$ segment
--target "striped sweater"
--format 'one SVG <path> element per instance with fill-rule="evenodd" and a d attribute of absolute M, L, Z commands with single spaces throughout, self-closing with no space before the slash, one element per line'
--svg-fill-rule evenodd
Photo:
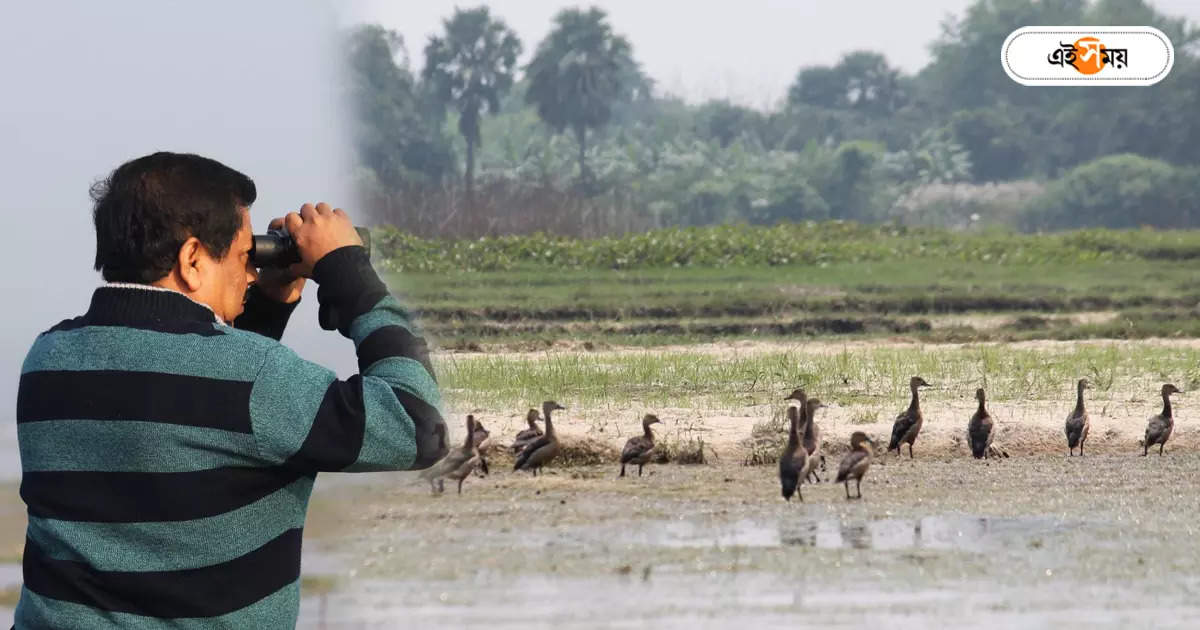
<path fill-rule="evenodd" d="M 274 303 L 252 289 L 244 312 L 231 327 L 220 322 L 210 309 L 176 292 L 114 287 L 97 288 L 86 315 L 60 323 L 36 339 L 22 367 L 17 402 L 18 438 L 23 472 L 20 493 L 28 508 L 28 529 L 23 561 L 24 583 L 15 617 L 17 629 L 294 628 L 298 614 L 301 536 L 311 489 L 318 471 L 373 471 L 425 468 L 446 454 L 446 431 L 427 348 L 407 313 L 376 276 L 362 247 L 344 247 L 329 254 L 314 267 L 321 325 L 354 340 L 361 372 L 346 380 L 300 357 L 278 341 L 294 305 Z"/>

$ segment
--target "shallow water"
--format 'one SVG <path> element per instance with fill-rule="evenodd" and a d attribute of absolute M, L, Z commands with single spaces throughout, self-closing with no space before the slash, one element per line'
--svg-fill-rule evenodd
<path fill-rule="evenodd" d="M 840 485 L 805 486 L 806 504 L 782 502 L 772 468 L 656 466 L 645 479 L 617 481 L 607 467 L 563 471 L 538 479 L 508 474 L 469 480 L 462 496 L 429 497 L 427 487 L 404 475 L 383 475 L 318 496 L 313 512 L 339 515 L 323 521 L 314 545 L 340 549 L 346 562 L 331 572 L 332 590 L 303 599 L 300 628 L 466 627 L 577 628 L 610 627 L 712 628 L 771 623 L 828 627 L 964 627 L 983 628 L 1200 627 L 1200 554 L 1192 543 L 1197 506 L 1192 498 L 1200 457 L 1184 453 L 1173 457 L 1015 458 L 991 464 L 956 459 L 883 462 L 870 470 L 862 501 L 846 501 Z"/>

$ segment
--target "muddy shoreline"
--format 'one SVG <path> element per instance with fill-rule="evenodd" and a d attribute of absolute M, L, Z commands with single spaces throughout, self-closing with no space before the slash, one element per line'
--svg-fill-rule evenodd
<path fill-rule="evenodd" d="M 406 474 L 382 475 L 313 509 L 340 511 L 340 533 L 315 536 L 313 546 L 339 549 L 350 561 L 339 570 L 336 587 L 319 597 L 306 597 L 301 627 L 430 627 L 484 623 L 491 627 L 726 627 L 737 620 L 845 627 L 908 622 L 922 628 L 937 622 L 997 629 L 1028 622 L 1035 627 L 1141 626 L 1192 627 L 1200 618 L 1194 595 L 1200 587 L 1200 553 L 1189 541 L 1199 528 L 1190 489 L 1197 486 L 1200 455 L 1183 454 L 1164 457 L 1018 457 L 991 463 L 964 459 L 884 460 L 870 470 L 862 501 L 846 501 L 841 485 L 804 486 L 805 503 L 783 503 L 771 466 L 649 466 L 646 477 L 618 480 L 614 466 L 559 469 L 538 480 L 512 472 L 468 480 L 462 496 L 430 496 L 427 487 Z"/>

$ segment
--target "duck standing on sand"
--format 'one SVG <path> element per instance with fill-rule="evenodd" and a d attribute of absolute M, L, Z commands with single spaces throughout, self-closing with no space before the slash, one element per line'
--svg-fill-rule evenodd
<path fill-rule="evenodd" d="M 804 470 L 802 472 L 802 482 L 813 483 L 819 483 L 820 479 L 816 472 L 817 465 L 822 456 L 819 452 L 819 431 L 814 429 L 816 410 L 826 407 L 818 398 L 809 398 L 804 405 L 804 412 L 801 416 L 800 423 L 804 428 L 802 439 L 802 444 L 807 454 Z"/>
<path fill-rule="evenodd" d="M 795 493 L 802 503 L 803 498 L 799 483 L 807 464 L 808 454 L 801 443 L 799 432 L 803 430 L 799 425 L 801 421 L 802 409 L 806 403 L 806 398 L 802 390 L 796 390 L 788 399 L 801 401 L 801 405 L 788 405 L 786 412 L 789 423 L 788 440 L 779 460 L 779 474 L 782 496 L 788 502 Z"/>
<path fill-rule="evenodd" d="M 861 499 L 861 481 L 870 466 L 874 443 L 864 432 L 854 432 L 850 439 L 851 450 L 841 461 L 836 479 L 837 482 L 843 482 L 845 487 L 847 500 L 851 499 L 848 487 L 849 479 L 855 479 L 857 494 L 855 498 Z"/>
<path fill-rule="evenodd" d="M 488 468 L 487 456 L 491 446 L 490 433 L 480 421 L 476 420 L 474 429 L 472 433 L 474 445 L 479 453 L 480 458 L 478 468 L 481 475 L 486 477 L 490 472 Z"/>
<path fill-rule="evenodd" d="M 480 457 L 474 443 L 474 432 L 475 424 L 473 415 L 468 415 L 466 419 L 467 429 L 464 444 L 460 447 L 450 449 L 446 456 L 433 465 L 420 473 L 420 478 L 430 481 L 432 494 L 439 494 L 444 492 L 444 478 L 450 478 L 458 481 L 458 494 L 461 494 L 463 480 L 473 471 L 480 461 Z"/>
<path fill-rule="evenodd" d="M 967 433 L 968 443 L 974 458 L 979 459 L 988 457 L 994 434 L 993 430 L 994 424 L 992 419 L 985 407 L 986 394 L 984 388 L 979 388 L 976 392 L 978 407 L 968 424 Z"/>
<path fill-rule="evenodd" d="M 528 470 L 536 477 L 540 468 L 559 454 L 559 442 L 552 423 L 552 411 L 566 409 L 554 401 L 544 401 L 543 408 L 545 427 L 545 434 L 526 445 L 516 459 L 513 470 Z"/>
<path fill-rule="evenodd" d="M 913 459 L 913 446 L 923 424 L 923 416 L 920 409 L 919 402 L 918 388 L 931 386 L 920 376 L 915 376 L 910 379 L 911 401 L 909 407 L 897 416 L 894 424 L 888 451 L 896 450 L 898 454 L 902 455 L 901 444 L 908 443 L 910 450 L 910 459 Z"/>
<path fill-rule="evenodd" d="M 1183 393 L 1174 384 L 1164 384 L 1161 389 L 1161 394 L 1163 401 L 1163 409 L 1161 413 L 1149 419 L 1145 435 L 1143 456 L 1147 455 L 1150 447 L 1155 444 L 1159 445 L 1159 454 L 1162 455 L 1165 444 L 1172 434 L 1174 423 L 1170 395 Z"/>
<path fill-rule="evenodd" d="M 537 410 L 532 408 L 527 411 L 526 418 L 528 428 L 521 430 L 516 436 L 511 446 L 512 453 L 515 455 L 520 453 L 528 444 L 536 440 L 543 435 L 542 429 L 536 424 L 540 417 Z"/>
<path fill-rule="evenodd" d="M 804 427 L 802 442 L 808 454 L 809 461 L 804 481 L 820 483 L 820 478 L 816 471 L 818 460 L 824 467 L 824 457 L 821 451 L 821 441 L 819 428 L 815 422 L 815 413 L 817 409 L 825 407 L 818 399 L 810 399 L 805 407 L 805 414 L 801 421 Z"/>
<path fill-rule="evenodd" d="M 658 417 L 652 414 L 647 414 L 642 418 L 643 435 L 629 438 L 622 451 L 620 459 L 621 467 L 619 477 L 625 477 L 627 464 L 636 464 L 638 468 L 638 476 L 642 476 L 642 468 L 649 460 L 655 446 L 655 437 L 649 426 L 661 422 Z"/>
<path fill-rule="evenodd" d="M 1080 379 L 1077 383 L 1077 395 L 1076 406 L 1066 419 L 1065 428 L 1069 452 L 1069 456 L 1073 456 L 1075 447 L 1079 449 L 1079 455 L 1083 457 L 1083 447 L 1089 433 L 1090 423 L 1085 407 L 1083 394 L 1084 390 L 1092 388 L 1087 379 Z"/>

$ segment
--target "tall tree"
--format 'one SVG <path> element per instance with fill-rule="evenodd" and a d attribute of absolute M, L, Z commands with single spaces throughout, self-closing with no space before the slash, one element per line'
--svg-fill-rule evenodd
<path fill-rule="evenodd" d="M 788 99 L 790 105 L 806 105 L 825 108 L 855 110 L 878 116 L 886 116 L 895 113 L 904 103 L 906 97 L 902 88 L 902 77 L 900 71 L 889 66 L 883 54 L 867 51 L 856 51 L 847 54 L 833 67 L 808 67 L 801 70 L 789 90 Z"/>
<path fill-rule="evenodd" d="M 499 111 L 501 99 L 513 84 L 513 70 L 523 46 L 516 35 L 502 20 L 491 16 L 486 6 L 468 10 L 456 9 L 452 17 L 444 21 L 445 35 L 431 37 L 425 49 L 426 63 L 422 74 L 437 102 L 443 107 L 452 107 L 458 111 L 458 128 L 466 143 L 466 166 L 464 178 L 468 199 L 474 198 L 475 149 L 481 144 L 481 118 L 485 109 L 489 114 Z"/>
<path fill-rule="evenodd" d="M 614 33 L 603 10 L 593 7 L 587 10 L 567 9 L 556 14 L 554 30 L 539 44 L 535 55 L 525 70 L 530 85 L 526 94 L 527 103 L 536 105 L 539 117 L 558 132 L 570 128 L 576 136 L 581 180 L 588 182 L 590 177 L 586 162 L 587 135 L 588 129 L 598 129 L 610 121 L 615 105 L 633 100 L 637 90 L 645 87 L 627 39 Z"/>
<path fill-rule="evenodd" d="M 453 155 L 450 143 L 441 133 L 440 128 L 426 117 L 419 88 L 410 70 L 403 41 L 400 35 L 377 26 L 361 26 L 349 32 L 346 39 L 348 65 L 347 82 L 349 101 L 354 107 L 352 122 L 354 147 L 361 163 L 370 174 L 375 184 L 385 191 L 392 192 L 415 180 L 424 179 L 435 182 L 453 170 Z"/>

